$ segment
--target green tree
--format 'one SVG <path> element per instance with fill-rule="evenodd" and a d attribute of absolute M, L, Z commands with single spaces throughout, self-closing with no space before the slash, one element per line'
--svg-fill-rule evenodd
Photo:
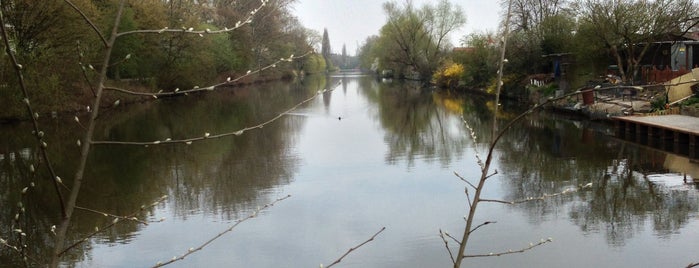
<path fill-rule="evenodd" d="M 330 43 L 329 36 L 327 29 L 326 27 L 323 32 L 322 40 L 322 44 L 321 55 L 322 55 L 326 62 L 326 68 L 329 70 L 333 69 L 333 66 L 331 58 L 332 51 Z"/>
<path fill-rule="evenodd" d="M 378 54 L 375 53 L 378 45 L 379 37 L 375 35 L 373 35 L 366 38 L 364 42 L 358 49 L 357 57 L 359 58 L 359 66 L 366 70 L 370 70 L 375 71 L 377 70 L 371 67 L 378 58 Z"/>
<path fill-rule="evenodd" d="M 474 33 L 469 35 L 462 41 L 469 49 L 456 51 L 451 55 L 457 63 L 464 65 L 464 72 L 462 80 L 472 87 L 482 87 L 487 85 L 495 76 L 497 69 L 497 64 L 498 52 L 492 33 Z"/>
<path fill-rule="evenodd" d="M 576 3 L 576 9 L 581 12 L 579 20 L 581 24 L 579 34 L 592 42 L 598 42 L 604 45 L 607 51 L 611 55 L 618 66 L 623 81 L 632 83 L 639 70 L 640 62 L 653 42 L 669 40 L 673 36 L 680 35 L 693 25 L 691 23 L 696 20 L 697 4 L 691 0 L 664 0 L 646 1 L 624 0 L 612 1 L 590 0 L 581 0 Z"/>
<path fill-rule="evenodd" d="M 465 23 L 466 19 L 460 7 L 456 6 L 445 0 L 441 1 L 435 6 L 428 4 L 424 5 L 419 9 L 414 6 L 412 1 L 408 0 L 401 7 L 395 2 L 388 2 L 383 5 L 388 21 L 381 29 L 379 39 L 372 45 L 373 55 L 378 56 L 382 68 L 393 69 L 399 75 L 406 77 L 415 77 L 421 79 L 429 79 L 445 57 L 446 51 L 450 46 L 448 40 L 449 34 Z M 362 49 L 364 54 L 369 50 Z"/>
<path fill-rule="evenodd" d="M 450 33 L 465 24 L 466 19 L 460 7 L 452 5 L 448 0 L 442 0 L 435 6 L 428 4 L 419 9 L 414 6 L 412 0 L 407 0 L 401 7 L 395 2 L 385 2 L 383 6 L 388 22 L 380 29 L 380 37 L 377 48 L 381 51 L 376 55 L 382 55 L 380 59 L 383 65 L 396 71 L 405 76 L 417 76 L 422 79 L 429 79 L 445 57 L 445 52 L 449 49 L 448 37 Z"/>
<path fill-rule="evenodd" d="M 307 74 L 316 74 L 324 72 L 327 70 L 326 62 L 322 55 L 317 54 L 313 54 L 305 58 L 305 60 L 303 66 L 303 71 Z"/>
<path fill-rule="evenodd" d="M 564 0 L 512 0 L 512 10 L 510 22 L 511 33 L 507 57 L 509 61 L 506 72 L 512 73 L 525 74 L 547 72 L 551 71 L 549 62 L 540 56 L 548 54 L 570 52 L 574 44 L 573 39 L 573 33 L 575 29 L 575 16 L 569 6 L 569 2 Z M 501 5 L 505 11 L 509 1 L 502 1 Z"/>
<path fill-rule="evenodd" d="M 348 67 L 348 57 L 347 53 L 346 46 L 344 43 L 342 47 L 342 52 L 341 57 L 342 57 L 341 61 L 341 65 L 343 69 Z"/>

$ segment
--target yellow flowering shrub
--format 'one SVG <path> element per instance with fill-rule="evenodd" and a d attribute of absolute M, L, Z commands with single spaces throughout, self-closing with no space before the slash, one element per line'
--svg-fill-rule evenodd
<path fill-rule="evenodd" d="M 463 76 L 465 71 L 465 67 L 461 64 L 456 63 L 452 62 L 447 62 L 433 74 L 432 82 L 437 85 L 441 87 L 448 87 L 448 88 L 457 86 L 460 80 Z"/>

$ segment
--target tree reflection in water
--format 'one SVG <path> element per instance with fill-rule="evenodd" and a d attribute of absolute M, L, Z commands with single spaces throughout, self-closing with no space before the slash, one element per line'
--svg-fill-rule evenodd
<path fill-rule="evenodd" d="M 276 198 L 273 189 L 291 182 L 299 159 L 289 150 L 295 133 L 304 123 L 303 118 L 289 117 L 284 122 L 267 126 L 264 131 L 251 130 L 251 134 L 197 143 L 193 145 L 179 144 L 146 147 L 130 146 L 97 146 L 91 156 L 84 185 L 77 206 L 118 215 L 128 215 L 153 202 L 165 194 L 169 195 L 168 204 L 175 216 L 183 219 L 204 212 L 210 215 L 219 215 L 224 220 L 238 219 L 247 214 L 251 203 L 266 203 Z M 246 87 L 200 96 L 168 100 L 158 103 L 136 104 L 105 115 L 98 131 L 102 136 L 97 139 L 139 141 L 173 139 L 201 135 L 200 131 L 223 132 L 237 129 L 268 120 L 284 110 L 298 103 L 317 91 L 316 84 L 306 86 L 298 84 L 273 83 L 258 87 Z M 49 199 L 54 195 L 51 186 L 36 178 L 45 178 L 44 174 L 27 174 L 28 164 L 40 162 L 31 136 L 21 134 L 29 130 L 21 124 L 0 134 L 8 138 L 2 140 L 0 180 L 2 204 L 17 204 L 20 199 L 19 189 L 23 189 L 31 181 L 36 181 L 37 188 L 29 191 L 23 203 L 27 212 L 21 219 L 33 256 L 49 256 L 50 229 L 59 219 L 57 204 Z M 78 151 L 74 141 L 80 129 L 73 124 L 64 122 L 48 122 L 53 126 L 48 141 L 56 150 L 50 151 L 60 174 L 69 174 Z M 74 249 L 64 258 L 71 263 L 84 261 L 94 243 L 128 243 L 145 226 L 136 222 L 123 221 Z M 78 241 L 97 227 L 108 225 L 114 218 L 82 210 L 77 210 L 67 241 Z M 3 238 L 9 238 L 12 231 L 16 206 L 2 205 L 0 209 L 0 232 Z M 14 266 L 22 264 L 15 253 L 4 248 L 0 252 L 0 264 Z M 148 221 L 158 221 L 153 216 L 157 208 L 152 208 L 137 216 Z M 69 178 L 64 178 L 66 184 L 71 185 Z"/>
<path fill-rule="evenodd" d="M 128 214 L 168 193 L 169 201 L 138 216 L 155 222 L 166 211 L 183 222 L 203 215 L 214 221 L 228 221 L 246 216 L 250 209 L 279 197 L 276 191 L 288 185 L 313 188 L 307 203 L 294 204 L 310 216 L 328 213 L 318 200 L 331 200 L 341 217 L 296 223 L 344 224 L 346 216 L 359 229 L 377 224 L 405 225 L 406 221 L 424 221 L 421 226 L 441 225 L 445 217 L 423 217 L 432 212 L 462 213 L 463 189 L 453 189 L 459 182 L 452 174 L 453 169 L 472 168 L 466 176 L 478 173 L 472 149 L 484 150 L 485 144 L 472 142 L 463 124 L 462 115 L 480 137 L 488 137 L 492 124 L 493 102 L 484 98 L 439 92 L 400 83 L 383 83 L 371 78 L 343 78 L 342 91 L 322 94 L 309 110 L 319 120 L 309 120 L 303 111 L 267 126 L 241 136 L 205 141 L 193 145 L 179 144 L 152 147 L 98 146 L 92 155 L 86 181 L 78 205 L 115 214 Z M 585 122 L 566 120 L 543 113 L 531 115 L 507 134 L 497 148 L 498 184 L 487 198 L 518 200 L 554 193 L 592 182 L 593 188 L 545 200 L 496 209 L 522 211 L 523 217 L 538 226 L 554 223 L 579 228 L 584 234 L 603 233 L 610 245 L 621 246 L 636 234 L 652 228 L 655 236 L 669 236 L 681 231 L 698 213 L 697 190 L 681 182 L 681 175 L 665 179 L 658 174 L 671 175 L 682 170 L 681 166 L 698 166 L 669 155 L 617 140 L 605 134 L 610 128 Z M 159 101 L 158 105 L 147 104 L 121 107 L 103 118 L 99 127 L 100 139 L 119 140 L 165 140 L 234 130 L 268 119 L 329 85 L 335 85 L 335 80 L 316 76 L 297 84 L 270 84 L 254 88 L 238 88 L 209 95 Z M 45 174 L 27 175 L 28 164 L 37 162 L 36 149 L 26 127 L 18 126 L 0 131 L 0 231 L 5 238 L 11 232 L 16 205 L 21 191 L 31 180 L 37 180 L 37 187 L 26 195 L 26 214 L 21 217 L 32 251 L 45 256 L 50 228 L 59 219 L 51 187 L 35 178 L 45 178 Z M 417 259 L 447 261 L 435 229 L 391 229 L 392 237 L 372 245 L 379 260 L 385 260 L 385 252 L 396 252 L 396 259 L 407 260 L 401 264 L 420 263 Z M 124 222 L 71 251 L 64 265 L 83 264 L 106 255 L 93 247 L 110 247 L 118 243 L 131 244 L 162 226 L 147 228 L 132 222 Z M 46 131 L 59 174 L 69 174 L 77 153 L 75 138 L 81 129 L 72 122 L 53 122 L 53 128 Z M 296 226 L 269 230 L 269 242 L 242 245 L 266 251 L 272 246 L 295 246 L 309 252 L 323 251 L 311 246 L 294 244 L 322 226 L 309 225 L 297 232 Z M 74 241 L 113 219 L 90 212 L 77 211 L 69 240 Z M 322 172 L 300 168 L 314 147 L 299 147 L 300 143 L 322 146 L 329 159 L 317 162 Z M 311 237 L 306 243 L 327 246 L 327 242 L 338 237 L 337 229 L 324 229 L 328 236 Z M 16 254 L 6 249 L 0 251 L 0 265 L 21 266 Z M 497 117 L 500 124 L 506 123 L 519 110 L 504 104 Z M 357 217 L 358 196 L 376 209 L 364 211 L 369 216 Z M 355 173 L 345 160 L 350 156 L 360 158 L 363 171 Z M 385 215 L 405 208 L 407 199 L 417 215 Z M 334 113 L 346 111 L 337 104 L 350 106 L 347 120 L 338 121 Z M 313 177 L 326 173 L 339 176 L 319 184 Z M 294 215 L 299 211 L 275 211 L 269 218 Z M 511 246 L 508 233 L 507 240 L 498 240 L 485 246 Z M 358 135 L 365 132 L 377 143 L 364 144 Z M 339 136 L 346 141 L 341 147 L 328 149 Z M 401 189 L 404 176 L 410 178 L 413 188 Z M 435 179 L 418 178 L 426 168 Z M 334 187 L 336 182 L 348 188 L 329 190 L 316 187 Z M 432 240 L 410 236 L 427 232 Z M 347 126 L 354 123 L 363 128 L 348 131 Z M 246 259 L 248 255 L 238 252 L 235 259 Z M 348 155 L 334 157 L 338 148 Z M 232 253 L 226 252 L 213 258 L 224 258 Z M 329 139 L 324 143 L 315 141 L 320 137 Z M 328 163 L 333 165 L 332 172 L 325 170 Z M 562 220 L 546 221 L 554 217 Z"/>
<path fill-rule="evenodd" d="M 683 184 L 682 175 L 663 167 L 669 154 L 645 149 L 597 132 L 590 132 L 591 122 L 559 121 L 553 115 L 532 115 L 536 118 L 526 122 L 521 128 L 513 129 L 501 146 L 500 167 L 508 174 L 504 180 L 509 192 L 506 200 L 519 200 L 562 191 L 567 188 L 592 183 L 592 188 L 572 195 L 565 195 L 539 202 L 532 202 L 517 206 L 526 210 L 531 222 L 541 222 L 552 214 L 565 210 L 572 221 L 584 232 L 604 232 L 609 244 L 620 246 L 649 224 L 658 235 L 662 236 L 674 233 L 692 219 L 699 209 L 699 196 L 694 188 Z M 674 174 L 671 180 L 676 181 L 667 185 L 650 179 L 653 174 Z M 594 135 L 594 142 L 590 139 L 589 135 Z"/>

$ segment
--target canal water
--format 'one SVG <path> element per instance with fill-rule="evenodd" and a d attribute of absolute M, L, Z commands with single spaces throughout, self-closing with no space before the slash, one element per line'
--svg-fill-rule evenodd
<path fill-rule="evenodd" d="M 125 222 L 108 229 L 69 252 L 62 264 L 77 267 L 145 267 L 169 260 L 199 246 L 260 209 L 256 216 L 243 222 L 205 248 L 175 263 L 173 267 L 316 267 L 329 264 L 385 227 L 375 240 L 350 253 L 337 267 L 451 267 L 451 261 L 439 234 L 440 229 L 461 237 L 468 206 L 463 183 L 454 172 L 475 183 L 480 174 L 476 156 L 485 157 L 492 123 L 493 101 L 481 97 L 438 92 L 403 83 L 349 75 L 328 77 L 309 77 L 301 83 L 275 83 L 219 91 L 214 93 L 111 108 L 99 119 L 98 140 L 147 141 L 178 139 L 233 132 L 268 120 L 316 94 L 314 99 L 265 126 L 237 135 L 187 144 L 140 146 L 98 145 L 92 153 L 85 182 L 78 201 L 79 206 L 116 215 L 129 215 L 167 195 L 164 201 L 135 215 L 149 223 Z M 465 259 L 464 267 L 684 267 L 699 260 L 699 191 L 693 179 L 699 177 L 699 165 L 686 158 L 616 139 L 611 126 L 543 113 L 534 113 L 506 133 L 495 151 L 494 168 L 499 172 L 487 184 L 483 198 L 513 201 L 576 190 L 542 200 L 513 205 L 486 203 L 480 205 L 475 222 L 495 221 L 473 233 L 467 254 L 486 254 L 517 250 L 551 237 L 552 242 L 523 253 L 498 257 Z M 42 176 L 26 172 L 39 159 L 27 125 L 2 126 L 0 146 L 1 238 L 12 238 L 12 226 L 24 224 L 30 250 L 45 255 L 52 242 L 50 226 L 58 223 L 58 207 L 51 187 Z M 72 120 L 48 119 L 43 121 L 57 170 L 68 186 L 79 151 L 75 144 L 82 128 Z M 114 218 L 79 209 L 74 216 L 70 239 L 75 240 L 110 223 Z M 523 109 L 506 102 L 497 116 L 499 124 L 507 123 Z M 13 220 L 22 188 L 35 181 L 23 200 L 26 211 L 18 223 Z M 18 264 L 16 255 L 4 247 L 0 260 L 6 267 Z M 292 196 L 264 210 L 265 205 L 288 195 Z M 474 129 L 477 139 L 473 141 L 465 124 Z"/>

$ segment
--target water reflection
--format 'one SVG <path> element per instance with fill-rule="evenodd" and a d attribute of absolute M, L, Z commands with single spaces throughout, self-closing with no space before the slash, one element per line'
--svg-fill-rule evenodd
<path fill-rule="evenodd" d="M 571 187 L 592 183 L 592 189 L 541 202 L 528 203 L 520 207 L 526 210 L 532 222 L 543 222 L 553 214 L 565 211 L 573 222 L 584 232 L 604 232 L 610 245 L 620 246 L 646 227 L 646 223 L 650 220 L 653 229 L 659 236 L 674 233 L 693 219 L 699 209 L 699 196 L 692 186 L 687 184 L 680 172 L 687 172 L 666 164 L 680 161 L 677 156 L 642 148 L 600 133 L 591 132 L 590 122 L 561 121 L 555 117 L 540 114 L 532 117 L 506 137 L 500 148 L 500 166 L 507 174 L 505 181 L 508 186 L 507 200 L 519 200 L 559 192 Z M 664 180 L 652 179 L 664 176 Z"/>
<path fill-rule="evenodd" d="M 439 106 L 447 102 L 443 96 L 423 89 L 420 84 L 384 83 L 377 83 L 373 80 L 366 80 L 361 92 L 366 95 L 368 100 L 375 103 L 377 107 L 376 113 L 381 126 L 385 130 L 384 141 L 389 147 L 385 157 L 387 163 L 394 164 L 406 160 L 409 166 L 414 166 L 417 157 L 429 161 L 436 159 L 445 166 L 449 164 L 454 160 L 455 156 L 462 155 L 464 150 L 470 147 L 471 141 L 469 137 L 462 135 L 462 124 L 457 116 L 448 116 L 454 112 Z"/>
<path fill-rule="evenodd" d="M 146 147 L 124 146 L 98 146 L 93 151 L 78 206 L 117 215 L 127 215 L 139 211 L 142 205 L 150 204 L 165 194 L 170 196 L 167 206 L 181 219 L 203 213 L 220 216 L 223 220 L 236 219 L 252 205 L 269 201 L 275 188 L 292 182 L 299 158 L 289 149 L 293 144 L 294 133 L 304 125 L 304 118 L 295 117 L 240 136 L 201 142 L 190 145 L 182 144 Z M 258 87 L 238 88 L 208 95 L 168 100 L 157 103 L 139 104 L 112 110 L 104 115 L 97 131 L 106 140 L 141 141 L 173 139 L 201 136 L 203 132 L 219 133 L 228 132 L 265 121 L 303 100 L 319 89 L 314 85 L 308 86 L 283 83 L 273 83 Z M 46 174 L 31 175 L 27 172 L 29 164 L 34 164 L 40 170 L 38 153 L 30 136 L 21 134 L 28 131 L 28 126 L 20 125 L 2 133 L 8 137 L 2 140 L 0 183 L 4 192 L 0 197 L 3 204 L 16 204 L 20 197 L 19 190 L 35 181 L 38 189 L 30 191 L 29 200 L 24 201 L 27 213 L 20 222 L 27 227 L 28 245 L 36 246 L 37 258 L 48 255 L 43 241 L 51 240 L 49 229 L 58 222 L 58 207 L 50 184 L 40 182 Z M 51 127 L 48 142 L 55 149 L 52 156 L 59 173 L 67 185 L 71 184 L 72 165 L 78 154 L 75 141 L 81 129 L 65 122 L 48 122 Z M 95 228 L 108 224 L 112 218 L 78 209 L 67 241 L 75 241 Z M 95 243 L 129 243 L 144 225 L 132 222 L 117 225 L 94 239 Z M 2 238 L 11 238 L 13 218 L 17 210 L 16 206 L 4 205 L 0 209 L 2 213 Z M 85 243 L 65 257 L 72 262 L 83 260 L 92 243 Z M 16 254 L 3 250 L 0 263 L 20 264 Z M 136 215 L 146 219 L 155 212 L 150 209 Z"/>
<path fill-rule="evenodd" d="M 99 146 L 94 150 L 78 205 L 119 215 L 127 215 L 167 194 L 168 201 L 137 215 L 152 221 L 163 215 L 176 219 L 147 226 L 134 223 L 122 223 L 82 245 L 65 258 L 65 265 L 103 266 L 146 266 L 158 258 L 141 252 L 173 255 L 204 240 L 198 231 L 212 225 L 215 231 L 236 219 L 282 195 L 293 194 L 294 198 L 272 213 L 241 230 L 221 248 L 207 251 L 187 265 L 223 265 L 247 267 L 304 266 L 334 257 L 381 226 L 388 226 L 387 232 L 362 255 L 352 256 L 359 266 L 388 267 L 417 267 L 449 265 L 443 244 L 436 235 L 439 228 L 463 229 L 461 218 L 465 208 L 462 184 L 451 173 L 460 170 L 465 177 L 478 177 L 474 151 L 484 152 L 492 126 L 493 101 L 486 98 L 434 91 L 411 84 L 381 82 L 369 77 L 345 76 L 334 77 L 312 76 L 297 84 L 269 84 L 112 109 L 102 117 L 98 130 L 101 139 L 139 141 L 177 139 L 232 131 L 267 120 L 321 90 L 341 85 L 273 124 L 232 137 L 195 143 L 145 147 Z M 553 225 L 584 237 L 561 243 L 576 244 L 593 243 L 584 236 L 600 234 L 606 243 L 620 249 L 639 236 L 651 236 L 674 241 L 697 216 L 699 200 L 694 180 L 699 168 L 687 159 L 617 140 L 608 126 L 538 113 L 517 124 L 497 147 L 495 166 L 501 172 L 487 191 L 488 198 L 515 200 L 536 197 L 592 182 L 593 188 L 539 202 L 527 203 L 513 207 L 499 206 L 478 212 L 509 220 L 501 224 L 519 229 L 493 233 L 485 231 L 473 251 L 512 246 L 512 236 L 523 238 L 530 229 Z M 33 251 L 46 256 L 50 227 L 58 221 L 58 209 L 51 185 L 45 182 L 45 175 L 27 126 L 19 125 L 0 131 L 0 227 L 1 237 L 11 237 L 17 207 L 12 205 L 22 198 L 20 190 L 33 181 L 37 186 L 23 201 L 27 214 L 20 217 Z M 45 121 L 53 159 L 68 186 L 78 149 L 74 142 L 82 129 L 71 122 Z M 83 210 L 76 212 L 70 240 L 75 241 L 98 226 L 107 224 L 113 219 Z M 531 266 L 541 266 L 546 252 L 474 263 L 478 266 L 520 266 L 519 257 L 537 259 Z M 505 104 L 499 111 L 498 124 L 504 124 L 522 109 Z M 0 252 L 0 265 L 21 265 L 16 255 L 6 250 Z M 564 263 L 581 249 L 574 247 L 560 253 Z M 475 143 L 468 134 L 464 121 L 473 128 L 478 139 Z M 40 174 L 27 173 L 29 164 L 36 164 Z M 605 266 L 600 261 L 588 266 Z"/>

